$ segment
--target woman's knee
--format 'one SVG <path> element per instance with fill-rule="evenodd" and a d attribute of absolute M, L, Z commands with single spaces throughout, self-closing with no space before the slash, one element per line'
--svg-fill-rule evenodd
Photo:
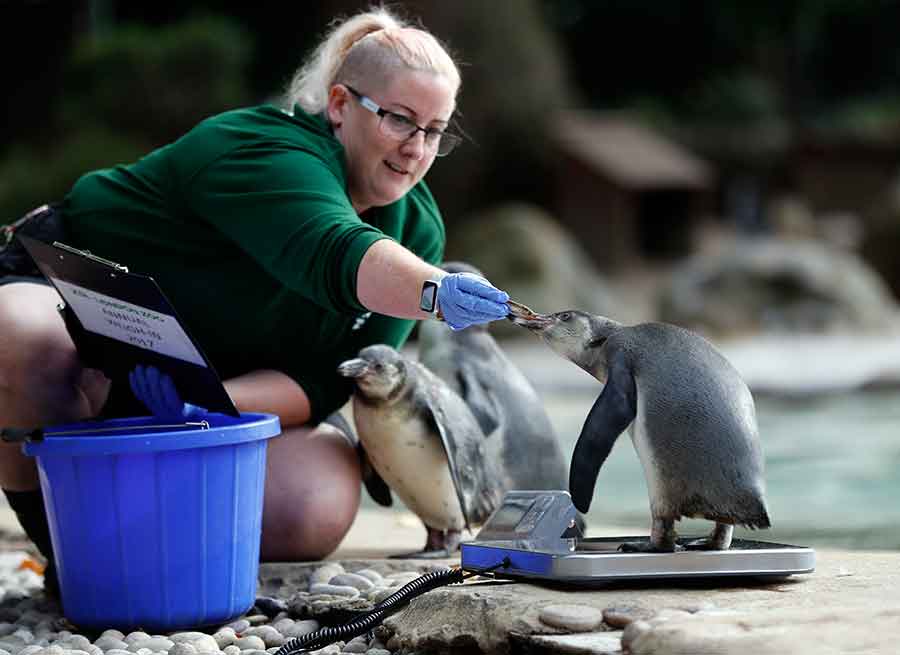
<path fill-rule="evenodd" d="M 6 427 L 29 427 L 54 422 L 77 419 L 92 415 L 105 398 L 109 386 L 81 366 L 75 347 L 56 308 L 59 298 L 54 289 L 41 285 L 25 283 L 0 286 L 0 334 L 4 335 L 0 349 L 0 420 Z"/>
<path fill-rule="evenodd" d="M 360 472 L 357 454 L 347 438 L 331 425 L 322 424 L 315 429 L 296 428 L 269 442 L 263 520 L 261 555 L 264 560 L 315 560 L 323 558 L 335 550 L 349 530 L 358 510 L 360 495 Z"/>

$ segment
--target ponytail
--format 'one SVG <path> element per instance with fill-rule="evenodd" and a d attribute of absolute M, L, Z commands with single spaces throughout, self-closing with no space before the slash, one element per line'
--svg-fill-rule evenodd
<path fill-rule="evenodd" d="M 414 70 L 426 70 L 447 76 L 458 89 L 460 78 L 456 65 L 441 44 L 429 33 L 411 26 L 384 8 L 378 8 L 336 23 L 308 60 L 294 75 L 286 95 L 286 103 L 289 109 L 298 104 L 307 112 L 313 114 L 323 113 L 327 105 L 330 89 L 336 82 L 359 83 L 360 79 L 384 77 L 400 64 Z"/>

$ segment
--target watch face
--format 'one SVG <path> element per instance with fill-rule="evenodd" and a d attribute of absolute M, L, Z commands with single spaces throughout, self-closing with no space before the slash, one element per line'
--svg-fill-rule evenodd
<path fill-rule="evenodd" d="M 432 281 L 426 281 L 423 286 L 420 301 L 420 308 L 424 311 L 431 312 L 435 312 L 438 285 Z"/>

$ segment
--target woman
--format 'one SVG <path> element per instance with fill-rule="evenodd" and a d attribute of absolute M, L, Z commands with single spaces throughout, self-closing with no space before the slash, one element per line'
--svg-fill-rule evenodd
<path fill-rule="evenodd" d="M 402 345 L 417 319 L 434 318 L 434 309 L 456 330 L 506 316 L 508 296 L 480 278 L 446 274 L 435 266 L 442 260 L 445 234 L 437 204 L 422 180 L 437 156 L 448 154 L 460 139 L 446 132 L 461 80 L 455 63 L 431 34 L 405 25 L 384 9 L 357 15 L 334 28 L 292 82 L 287 110 L 266 106 L 228 112 L 206 120 L 177 141 L 131 164 L 82 176 L 60 206 L 24 224 L 21 231 L 51 230 L 54 238 L 153 275 L 214 364 L 238 409 L 279 414 L 284 434 L 269 443 L 261 551 L 265 560 L 305 560 L 323 558 L 338 545 L 353 521 L 359 502 L 360 471 L 354 449 L 337 429 L 321 421 L 347 401 L 351 389 L 336 373 L 336 365 L 370 343 Z M 40 281 L 11 277 L 0 291 L 0 427 L 31 427 L 94 417 L 145 413 L 124 384 L 83 366 L 57 312 L 58 294 Z M 30 536 L 49 555 L 43 507 L 34 466 L 14 445 L 2 444 L 0 483 Z"/>

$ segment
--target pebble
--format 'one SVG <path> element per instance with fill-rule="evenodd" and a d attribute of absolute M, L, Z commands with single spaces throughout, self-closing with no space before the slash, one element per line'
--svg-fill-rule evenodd
<path fill-rule="evenodd" d="M 169 655 L 197 655 L 197 649 L 189 643 L 176 643 L 169 652 Z"/>
<path fill-rule="evenodd" d="M 377 648 L 373 648 L 366 651 L 366 655 L 391 655 L 391 651 L 385 649 Z"/>
<path fill-rule="evenodd" d="M 225 647 L 233 644 L 237 637 L 234 629 L 227 627 L 223 627 L 214 633 L 212 637 L 216 643 L 219 650 L 224 650 Z"/>
<path fill-rule="evenodd" d="M 248 650 L 265 650 L 265 643 L 258 635 L 238 638 L 234 643 L 241 651 Z"/>
<path fill-rule="evenodd" d="M 366 653 L 369 649 L 368 643 L 365 641 L 355 642 L 357 641 L 352 641 L 343 646 L 342 652 L 347 653 Z"/>
<path fill-rule="evenodd" d="M 589 631 L 598 627 L 603 622 L 603 612 L 593 606 L 570 604 L 557 604 L 543 607 L 539 615 L 539 620 L 547 625 L 575 632 Z"/>
<path fill-rule="evenodd" d="M 344 573 L 335 576 L 329 580 L 329 585 L 340 586 L 347 586 L 355 588 L 361 592 L 368 591 L 374 587 L 374 583 L 366 577 L 351 573 Z"/>
<path fill-rule="evenodd" d="M 320 625 L 318 621 L 309 619 L 305 620 L 297 621 L 295 623 L 282 633 L 285 637 L 290 638 L 300 637 L 319 629 Z"/>
<path fill-rule="evenodd" d="M 145 649 L 149 650 L 151 654 L 157 651 L 168 651 L 174 646 L 174 642 L 165 637 L 155 636 L 147 639 L 137 640 L 130 643 L 128 650 L 135 653 L 139 653 Z"/>
<path fill-rule="evenodd" d="M 94 645 L 98 647 L 103 651 L 108 651 L 113 649 L 128 650 L 128 644 L 120 639 L 110 635 L 103 635 L 94 642 Z"/>
<path fill-rule="evenodd" d="M 276 630 L 284 635 L 295 623 L 294 619 L 289 618 L 285 618 L 274 622 L 272 625 Z"/>
<path fill-rule="evenodd" d="M 218 653 L 220 649 L 218 642 L 213 636 L 200 632 L 193 631 L 191 632 L 182 632 L 171 635 L 169 639 L 177 644 L 184 644 L 189 646 L 193 649 L 195 653 L 210 653 L 208 654 Z"/>
<path fill-rule="evenodd" d="M 263 640 L 267 648 L 283 646 L 285 639 L 283 635 L 271 625 L 261 625 L 263 626 L 253 627 L 243 633 L 243 637 L 252 636 L 257 636 Z"/>
<path fill-rule="evenodd" d="M 104 637 L 112 637 L 117 639 L 121 641 L 125 641 L 125 635 L 121 631 L 114 629 L 107 629 L 99 636 Z"/>
<path fill-rule="evenodd" d="M 266 623 L 269 621 L 269 617 L 263 614 L 255 614 L 244 617 L 249 622 L 251 626 L 261 625 Z"/>
<path fill-rule="evenodd" d="M 376 571 L 372 569 L 363 569 L 356 572 L 355 574 L 366 578 L 375 584 L 383 584 L 384 578 L 381 574 Z"/>
<path fill-rule="evenodd" d="M 630 623 L 623 632 L 621 640 L 623 651 L 629 652 L 632 643 L 652 629 L 651 624 L 647 621 L 641 620 L 637 620 Z"/>
<path fill-rule="evenodd" d="M 281 599 L 264 596 L 261 596 L 256 598 L 254 605 L 257 609 L 268 617 L 273 617 L 279 613 L 284 612 L 287 608 L 287 602 Z"/>
<path fill-rule="evenodd" d="M 634 620 L 647 620 L 651 618 L 655 612 L 639 605 L 625 605 L 623 606 L 615 606 L 604 609 L 602 613 L 603 621 L 611 627 L 618 629 L 623 629 Z"/>
<path fill-rule="evenodd" d="M 357 588 L 352 586 L 336 585 L 325 583 L 317 583 L 310 586 L 310 594 L 322 594 L 336 596 L 341 596 L 349 598 L 355 598 L 359 596 L 361 592 Z"/>
<path fill-rule="evenodd" d="M 233 645 L 229 645 L 222 649 L 225 655 L 240 655 L 241 651 L 240 648 L 232 644 Z"/>
<path fill-rule="evenodd" d="M 326 583 L 335 576 L 346 572 L 343 566 L 337 563 L 329 563 L 315 570 L 310 577 L 309 581 L 310 587 L 319 583 Z"/>
<path fill-rule="evenodd" d="M 250 622 L 245 619 L 239 619 L 227 624 L 226 627 L 230 628 L 239 634 L 251 626 Z"/>

